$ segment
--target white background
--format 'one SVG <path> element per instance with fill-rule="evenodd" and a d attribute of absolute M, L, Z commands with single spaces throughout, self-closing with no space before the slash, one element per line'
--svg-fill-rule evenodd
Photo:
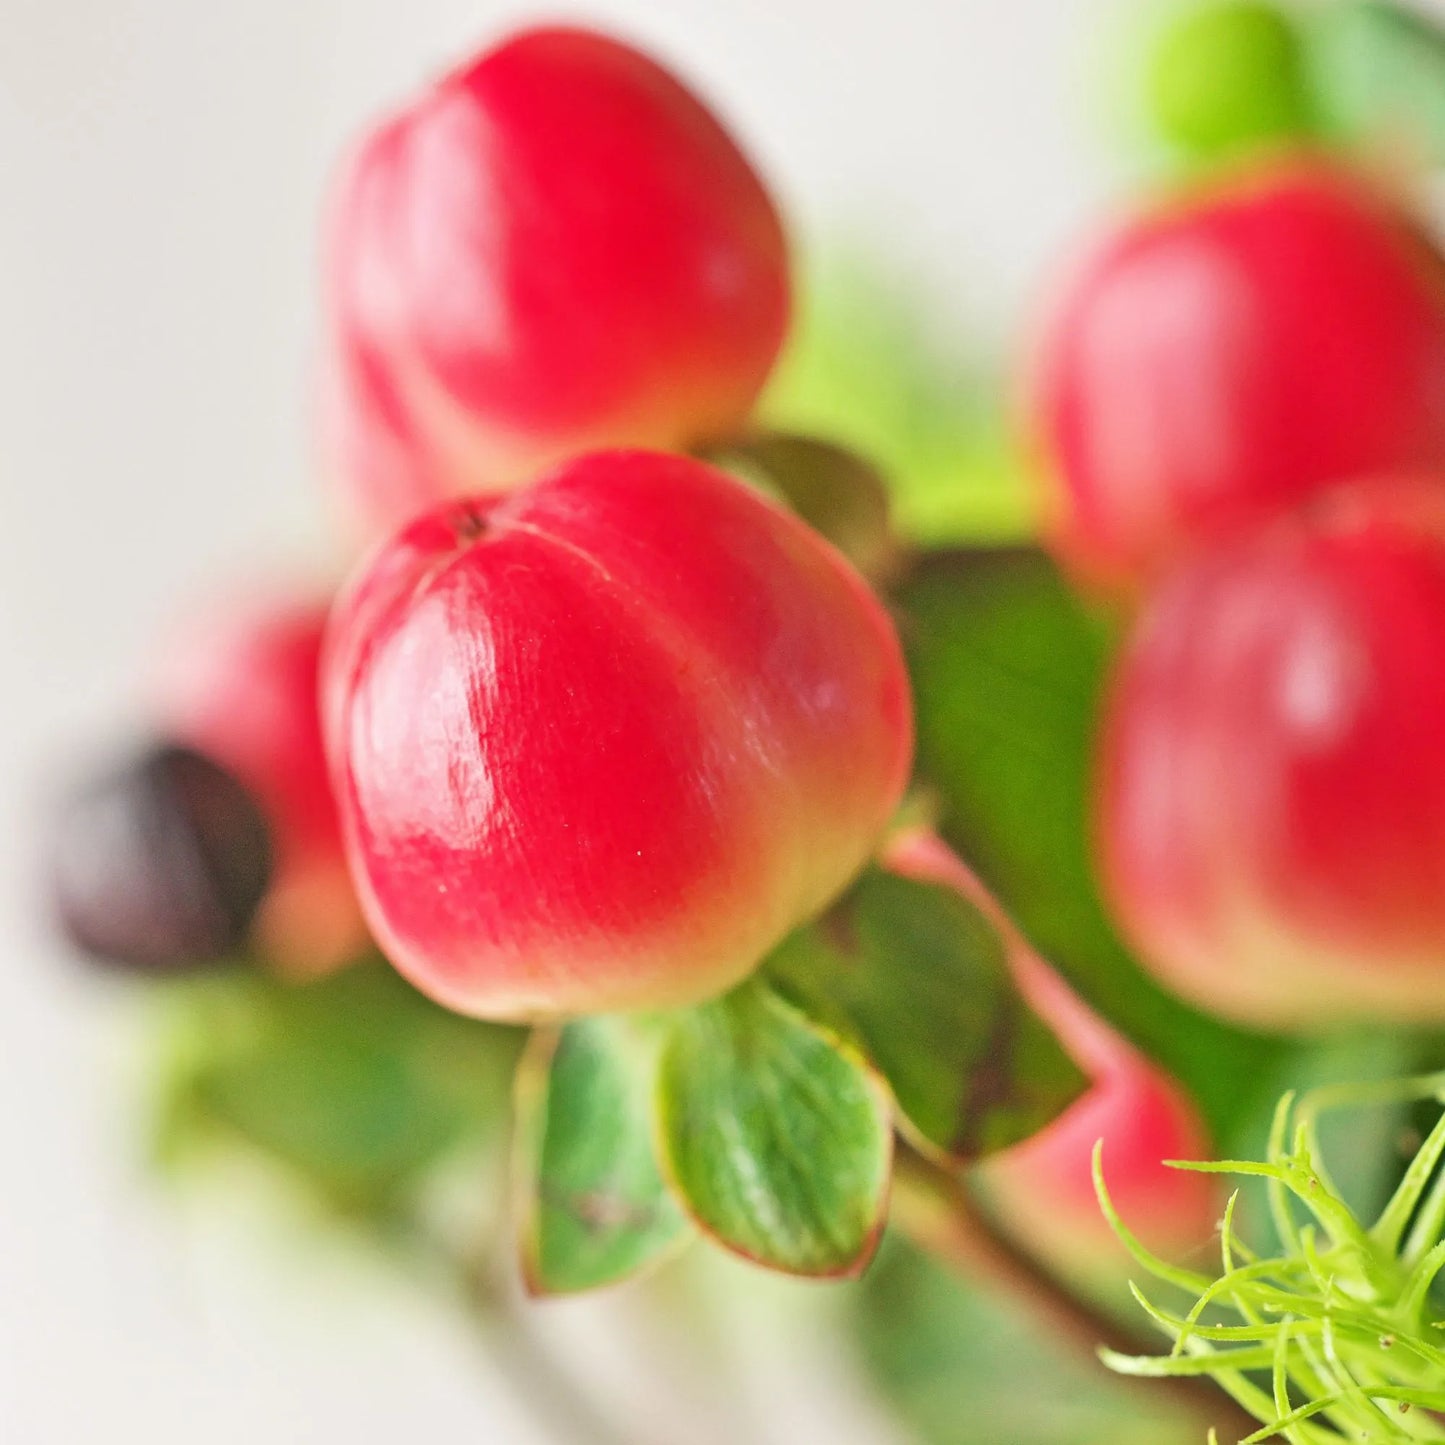
<path fill-rule="evenodd" d="M 298 1244 L 205 1223 L 146 1180 L 115 1055 L 123 1001 L 90 985 L 45 933 L 33 871 L 42 802 L 79 747 L 122 735 L 153 639 L 207 588 L 268 559 L 324 557 L 327 509 L 308 470 L 303 417 L 318 204 L 331 158 L 364 117 L 526 9 L 470 0 L 0 0 L 0 1439 L 7 1445 L 371 1442 L 423 1439 L 522 1442 L 534 1437 L 462 1338 L 403 1288 L 295 1257 Z M 961 329 L 997 335 L 1104 192 L 1109 162 L 1088 97 L 1098 36 L 1117 15 L 1111 0 L 618 0 L 586 9 L 673 60 L 723 106 L 777 185 L 803 237 L 844 227 L 883 243 L 931 284 Z M 830 1422 L 814 1401 L 777 1438 L 880 1440 L 878 1423 L 846 1397 Z M 679 1443 L 717 1437 L 647 1420 L 637 1439 Z M 596 1318 L 584 1308 L 569 1321 L 585 1334 Z"/>

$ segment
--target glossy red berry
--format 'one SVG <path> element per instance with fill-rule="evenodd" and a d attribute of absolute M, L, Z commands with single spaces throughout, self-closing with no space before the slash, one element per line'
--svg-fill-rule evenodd
<path fill-rule="evenodd" d="M 1333 484 L 1394 469 L 1445 464 L 1445 268 L 1402 213 L 1360 179 L 1321 161 L 1296 160 L 1253 169 L 1124 224 L 1074 277 L 1046 332 L 1033 375 L 1029 418 L 1052 488 L 1050 526 L 1061 555 L 1086 576 L 1126 584 L 1203 541 L 1237 533 Z"/>
<path fill-rule="evenodd" d="M 881 607 L 843 558 L 791 515 L 706 464 L 655 453 L 622 450 L 581 458 L 510 498 L 450 504 L 417 520 L 374 558 L 336 612 L 326 666 L 329 740 L 351 857 L 369 919 L 382 948 L 419 988 L 462 1012 L 512 1020 L 676 1003 L 713 995 L 745 975 L 786 932 L 824 906 L 864 864 L 903 790 L 911 754 L 911 710 L 897 638 Z"/>
<path fill-rule="evenodd" d="M 1168 581 L 1146 610 L 1114 681 L 1103 735 L 1098 825 L 1105 879 L 1117 915 L 1160 978 L 1209 1009 L 1243 1020 L 1295 1028 L 1372 1016 L 1411 1022 L 1445 1019 L 1445 485 L 1434 479 L 1340 492 L 1301 516 L 1206 554 Z"/>
<path fill-rule="evenodd" d="M 331 467 L 371 521 L 385 531 L 446 496 L 514 487 L 560 459 L 601 446 L 636 445 L 683 449 L 730 434 L 746 418 L 779 350 L 789 310 L 788 257 L 773 201 L 737 145 L 701 102 L 656 62 L 615 40 L 577 28 L 542 28 L 521 32 L 441 79 L 367 136 L 351 159 L 336 196 L 327 255 L 328 339 L 321 388 L 323 440 Z"/>
<path fill-rule="evenodd" d="M 197 618 L 168 648 L 156 683 L 158 720 L 166 733 L 223 765 L 250 790 L 267 820 L 275 854 L 275 874 L 255 924 L 254 939 L 263 955 L 295 972 L 320 973 L 348 960 L 363 948 L 367 937 L 348 870 L 323 747 L 319 705 L 319 665 L 328 607 L 318 600 L 263 595 L 259 600 L 236 599 Z"/>
<path fill-rule="evenodd" d="M 1096 1016 L 1030 948 L 970 869 L 932 833 L 911 831 L 896 838 L 885 854 L 887 865 L 906 875 L 955 889 L 995 919 L 1008 938 L 1010 963 L 1026 998 L 1093 1082 L 1088 1091 L 1052 1123 L 1031 1138 L 986 1160 L 976 1171 L 977 1181 L 1013 1236 L 1054 1267 L 1092 1284 L 1117 1280 L 1119 1264 L 1128 1263 L 1098 1205 L 1091 1165 L 1096 1141 L 1104 1140 L 1104 1167 L 1111 1198 L 1125 1221 L 1148 1246 L 1165 1257 L 1178 1258 L 1210 1241 L 1221 1203 L 1215 1183 L 1205 1176 L 1166 1168 L 1164 1161 L 1210 1157 L 1204 1123 L 1179 1085 Z"/>

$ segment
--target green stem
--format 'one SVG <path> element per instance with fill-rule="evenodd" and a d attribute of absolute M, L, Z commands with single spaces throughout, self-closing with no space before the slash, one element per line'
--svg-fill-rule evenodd
<path fill-rule="evenodd" d="M 1402 1258 L 1407 1267 L 1416 1267 L 1441 1240 L 1445 1233 L 1445 1168 L 1442 1168 L 1435 1178 L 1420 1208 L 1405 1245 Z"/>
<path fill-rule="evenodd" d="M 433 1286 L 442 1286 L 476 1330 L 504 1379 L 553 1439 L 572 1445 L 639 1445 L 636 1435 L 612 1422 L 572 1374 L 563 1368 L 538 1336 L 510 1284 L 490 1255 L 460 1251 L 428 1230 L 412 1226 L 401 1231 L 398 1238 L 411 1262 Z"/>

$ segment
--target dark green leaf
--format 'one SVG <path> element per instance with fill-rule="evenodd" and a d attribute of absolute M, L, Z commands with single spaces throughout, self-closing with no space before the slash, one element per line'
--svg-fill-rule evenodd
<path fill-rule="evenodd" d="M 558 1032 L 537 1034 L 518 1075 L 518 1186 L 523 1190 L 522 1249 L 524 1274 L 533 1292 L 547 1294 L 586 1290 L 619 1281 L 669 1253 L 689 1235 L 688 1223 L 661 1181 L 653 1143 L 653 1051 L 625 1019 L 599 1017 L 571 1022 Z"/>
<path fill-rule="evenodd" d="M 1030 1010 L 1012 979 L 1003 938 L 976 907 L 953 890 L 873 868 L 823 920 L 792 935 L 766 963 L 767 976 L 784 995 L 855 1042 L 886 1079 L 905 1118 L 925 1141 L 962 1162 L 1024 1140 L 1053 1119 L 1086 1088 L 1088 1082 L 1047 1026 Z"/>
<path fill-rule="evenodd" d="M 817 438 L 777 432 L 763 432 L 737 439 L 705 454 L 707 459 L 769 496 L 781 501 L 842 552 L 863 576 L 878 584 L 895 570 L 898 548 L 891 529 L 888 488 L 873 464 L 855 452 Z"/>
<path fill-rule="evenodd" d="M 497 1130 L 506 1116 L 509 1080 L 522 1032 L 460 1018 L 430 1003 L 381 960 L 363 962 L 329 978 L 303 983 L 284 982 L 257 970 L 244 969 L 175 992 L 174 1060 L 166 1103 L 167 1142 L 173 1154 L 220 1141 L 243 1144 L 280 1164 L 333 1201 L 354 1207 L 387 1203 L 449 1150 Z"/>
<path fill-rule="evenodd" d="M 1110 638 L 1100 622 L 1085 611 L 1045 555 L 1031 548 L 940 552 L 925 559 L 899 590 L 901 621 L 915 692 L 920 773 L 938 792 L 944 811 L 941 830 L 1047 958 L 1096 1009 L 1181 1078 L 1220 1129 L 1238 1113 L 1282 1043 L 1231 1028 L 1190 1008 L 1155 985 L 1116 935 L 1097 892 L 1090 846 L 1090 770 L 1096 714 L 1110 652 Z"/>
<path fill-rule="evenodd" d="M 663 1165 L 683 1207 L 703 1229 L 729 1249 L 770 1268 L 801 1275 L 836 1276 L 855 1273 L 867 1263 L 883 1224 L 891 1157 L 891 1121 L 887 1092 L 868 1068 L 786 1002 L 757 982 L 749 982 L 720 1000 L 676 1016 L 664 1047 L 658 1081 Z"/>

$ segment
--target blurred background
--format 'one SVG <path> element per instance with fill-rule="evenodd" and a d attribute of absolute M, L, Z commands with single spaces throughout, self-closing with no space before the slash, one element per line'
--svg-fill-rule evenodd
<path fill-rule="evenodd" d="M 318 213 L 328 173 L 344 141 L 374 111 L 533 8 L 474 0 L 264 0 L 232 6 L 172 0 L 0 0 L 0 726 L 0 1438 L 29 1445 L 346 1440 L 362 1445 L 408 1437 L 543 1439 L 506 1378 L 441 1307 L 341 1242 L 255 1220 L 249 1192 L 193 1204 L 160 1188 L 147 1170 L 133 1087 L 142 1077 L 128 995 L 95 988 L 48 932 L 33 871 L 42 806 L 75 756 L 131 710 L 156 639 L 193 598 L 278 556 L 300 569 L 332 566 L 328 503 L 311 470 L 304 423 L 307 365 L 314 327 Z M 774 183 L 805 251 L 845 240 L 916 283 L 964 355 L 985 354 L 1019 315 L 1041 271 L 1093 211 L 1114 180 L 1099 128 L 1097 40 L 1118 18 L 1113 0 L 900 0 L 885 6 L 841 0 L 617 0 L 578 7 L 553 2 L 544 11 L 618 27 L 691 76 L 733 122 Z M 809 1326 L 818 1291 L 749 1277 L 782 1310 L 774 1336 L 732 1332 L 772 1423 L 750 1439 L 901 1440 L 849 1368 Z M 614 1302 L 548 1306 L 545 1328 L 579 1343 L 644 1440 L 727 1439 L 698 1425 L 699 1385 L 662 1330 L 617 1338 Z"/>

